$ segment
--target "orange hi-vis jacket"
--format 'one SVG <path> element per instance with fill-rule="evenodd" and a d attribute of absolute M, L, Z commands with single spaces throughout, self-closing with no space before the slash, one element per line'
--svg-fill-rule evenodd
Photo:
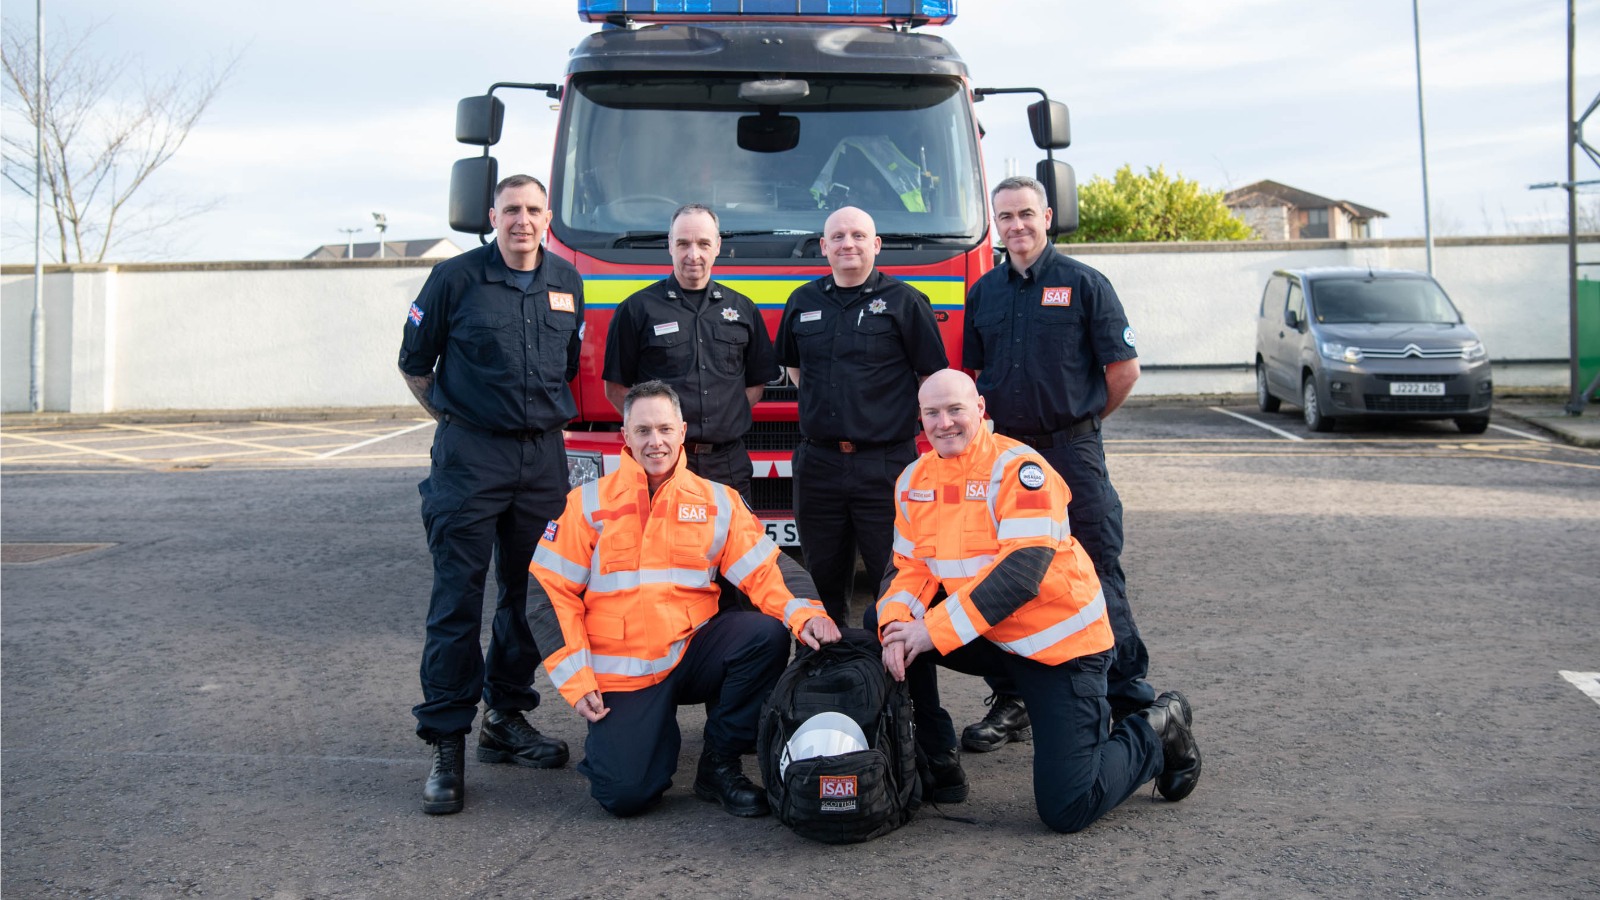
<path fill-rule="evenodd" d="M 1070 494 L 1064 481 L 1034 450 L 1021 442 L 980 429 L 962 454 L 946 460 L 931 450 L 909 465 L 897 480 L 894 549 L 895 575 L 877 605 L 880 628 L 891 622 L 923 618 L 936 648 L 946 654 L 982 636 L 1010 653 L 1051 665 L 1111 649 L 1114 641 L 1099 580 L 1085 551 L 1069 533 L 1067 507 Z M 930 610 L 928 605 L 942 583 L 948 598 Z"/>
<path fill-rule="evenodd" d="M 531 560 L 528 617 L 553 685 L 574 705 L 589 692 L 633 691 L 661 682 L 678 665 L 693 634 L 717 613 L 720 591 L 715 579 L 719 570 L 764 612 L 784 622 L 797 637 L 809 619 L 826 614 L 817 599 L 794 597 L 779 566 L 780 551 L 734 490 L 688 472 L 681 451 L 675 470 L 651 498 L 645 471 L 626 451 L 619 470 L 570 492 L 563 515 L 548 526 Z"/>

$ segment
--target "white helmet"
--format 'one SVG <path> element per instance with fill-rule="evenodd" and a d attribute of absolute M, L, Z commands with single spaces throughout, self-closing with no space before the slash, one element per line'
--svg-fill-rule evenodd
<path fill-rule="evenodd" d="M 864 732 L 855 720 L 845 714 L 830 711 L 817 714 L 807 719 L 795 732 L 785 746 L 780 762 L 780 778 L 784 774 L 790 762 L 821 756 L 832 756 L 869 749 Z"/>

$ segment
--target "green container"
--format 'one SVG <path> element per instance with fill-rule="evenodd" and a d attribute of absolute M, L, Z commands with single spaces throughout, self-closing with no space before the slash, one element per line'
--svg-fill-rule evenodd
<path fill-rule="evenodd" d="M 1600 369 L 1600 282 L 1581 278 L 1577 284 L 1578 361 L 1579 369 L 1578 390 L 1582 390 L 1592 383 Z M 1589 395 L 1590 402 L 1600 400 L 1600 387 Z"/>

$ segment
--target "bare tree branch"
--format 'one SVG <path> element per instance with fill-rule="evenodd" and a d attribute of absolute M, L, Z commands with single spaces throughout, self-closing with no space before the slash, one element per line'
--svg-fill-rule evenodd
<path fill-rule="evenodd" d="M 101 24 L 79 29 L 55 28 L 46 49 L 46 76 L 41 98 L 36 87 L 36 50 L 33 33 L 9 29 L 3 35 L 4 112 L 28 123 L 28 131 L 9 127 L 1 138 L 4 180 L 32 198 L 36 159 L 41 159 L 45 198 L 51 205 L 59 261 L 100 262 L 135 237 L 150 235 L 215 206 L 215 202 L 187 204 L 147 195 L 151 177 L 177 154 L 237 66 L 239 53 L 199 74 L 178 71 L 166 77 L 153 77 L 129 58 L 108 58 L 96 52 L 91 40 Z M 43 121 L 43 152 L 36 155 L 35 128 Z M 167 211 L 157 215 L 145 214 L 153 204 Z"/>

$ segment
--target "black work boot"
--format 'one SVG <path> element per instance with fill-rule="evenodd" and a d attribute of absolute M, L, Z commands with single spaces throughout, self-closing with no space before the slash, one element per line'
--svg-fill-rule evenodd
<path fill-rule="evenodd" d="M 971 752 L 988 752 L 996 750 L 1011 741 L 1030 742 L 1032 735 L 1031 722 L 1027 711 L 1020 697 L 998 694 L 990 694 L 986 702 L 990 706 L 989 711 L 981 721 L 967 726 L 963 731 L 961 744 L 963 748 Z"/>
<path fill-rule="evenodd" d="M 960 752 L 958 748 L 950 748 L 938 753 L 924 755 L 927 766 L 923 781 L 924 797 L 935 803 L 962 803 L 968 798 L 969 788 L 966 776 L 960 761 Z"/>
<path fill-rule="evenodd" d="M 693 787 L 696 796 L 706 801 L 719 803 L 730 814 L 742 817 L 758 817 L 768 815 L 770 811 L 764 790 L 753 783 L 743 773 L 739 756 L 726 757 L 704 751 L 699 760 L 697 774 Z"/>
<path fill-rule="evenodd" d="M 465 795 L 464 770 L 464 757 L 465 735 L 440 737 L 433 745 L 433 758 L 432 767 L 423 790 L 423 811 L 432 815 L 459 813 L 463 808 Z"/>
<path fill-rule="evenodd" d="M 1165 767 L 1155 780 L 1157 791 L 1170 802 L 1182 801 L 1194 790 L 1202 769 L 1201 755 L 1190 728 L 1193 716 L 1193 706 L 1179 691 L 1165 691 L 1157 698 L 1153 705 L 1136 714 L 1146 719 L 1161 740 Z"/>
<path fill-rule="evenodd" d="M 568 745 L 563 741 L 545 736 L 525 720 L 522 712 L 489 710 L 480 728 L 477 755 L 480 762 L 491 763 L 507 763 L 536 768 L 554 768 L 562 766 L 569 758 Z"/>

